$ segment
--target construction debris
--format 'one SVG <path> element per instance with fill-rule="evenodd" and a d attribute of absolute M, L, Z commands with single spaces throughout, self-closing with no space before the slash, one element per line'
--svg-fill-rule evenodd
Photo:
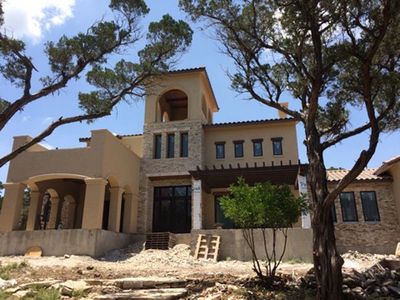
<path fill-rule="evenodd" d="M 383 260 L 363 272 L 359 272 L 355 269 L 347 270 L 343 273 L 343 293 L 355 299 L 361 299 L 387 297 L 400 298 L 400 261 L 396 260 Z M 312 269 L 301 279 L 303 284 L 307 287 L 316 288 L 316 280 L 313 268 Z"/>
<path fill-rule="evenodd" d="M 195 254 L 195 258 L 198 259 L 202 258 L 207 259 L 211 259 L 215 261 L 217 261 L 218 257 L 220 242 L 220 236 L 216 235 L 203 234 L 199 234 L 198 237 Z"/>

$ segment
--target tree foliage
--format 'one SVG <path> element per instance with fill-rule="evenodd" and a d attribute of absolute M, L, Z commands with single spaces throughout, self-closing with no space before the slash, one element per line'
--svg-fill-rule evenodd
<path fill-rule="evenodd" d="M 400 103 L 399 99 L 400 85 L 400 0 L 362 0 L 358 1 L 342 0 L 212 0 L 180 0 L 181 7 L 196 21 L 203 21 L 212 29 L 226 54 L 234 61 L 235 69 L 230 75 L 234 89 L 266 105 L 286 113 L 303 124 L 305 133 L 305 143 L 309 164 L 307 177 L 313 201 L 312 223 L 314 235 L 314 261 L 318 284 L 318 299 L 340 299 L 342 284 L 341 266 L 343 262 L 336 248 L 334 230 L 330 213 L 331 206 L 342 190 L 357 177 L 366 166 L 375 152 L 381 132 L 397 130 L 400 125 Z M 358 146 L 359 153 L 352 168 L 332 190 L 328 191 L 324 158 L 324 151 L 341 142 L 362 133 L 369 135 L 366 147 Z M 288 108 L 280 102 L 290 94 L 293 103 Z"/>
<path fill-rule="evenodd" d="M 84 75 L 87 83 L 92 86 L 91 92 L 80 92 L 78 98 L 78 104 L 83 113 L 79 115 L 65 117 L 61 111 L 58 119 L 30 142 L 0 159 L 0 167 L 20 153 L 49 135 L 59 126 L 74 122 L 91 121 L 111 114 L 112 110 L 118 103 L 143 96 L 147 87 L 152 84 L 152 79 L 156 75 L 166 72 L 175 65 L 180 56 L 190 46 L 192 38 L 192 31 L 186 22 L 174 20 L 170 15 L 164 15 L 159 22 L 151 22 L 145 35 L 140 28 L 140 20 L 150 12 L 144 0 L 111 0 L 109 6 L 115 19 L 98 21 L 85 31 L 73 36 L 62 35 L 57 41 L 46 42 L 44 46 L 44 54 L 47 58 L 50 70 L 49 75 L 35 67 L 33 59 L 26 54 L 26 44 L 0 31 L 0 75 L 20 92 L 20 96 L 16 99 L 8 99 L 0 93 L 0 132 L 13 117 L 31 103 L 56 94 L 66 87 L 73 80 L 81 80 Z M 145 40 L 145 46 L 137 52 L 137 60 L 131 61 L 117 58 L 120 54 L 130 52 L 141 40 Z M 116 61 L 115 65 L 110 67 L 111 61 Z M 36 85 L 40 88 L 33 90 Z"/>
<path fill-rule="evenodd" d="M 252 254 L 253 268 L 259 278 L 267 284 L 273 283 L 276 275 L 276 271 L 281 262 L 285 252 L 288 235 L 287 230 L 291 227 L 293 223 L 297 222 L 301 214 L 307 207 L 305 200 L 301 197 L 294 197 L 288 185 L 277 186 L 268 182 L 264 183 L 258 183 L 253 186 L 249 186 L 243 178 L 239 178 L 236 184 L 230 186 L 228 195 L 224 196 L 219 200 L 225 216 L 232 220 L 237 227 L 241 228 L 245 240 Z M 254 229 L 258 229 L 261 231 L 264 249 L 265 271 L 260 264 L 258 255 L 256 251 L 257 245 L 257 233 Z M 280 232 L 283 237 L 283 245 L 279 250 L 277 247 L 277 238 Z M 262 241 L 258 239 L 258 244 Z"/>

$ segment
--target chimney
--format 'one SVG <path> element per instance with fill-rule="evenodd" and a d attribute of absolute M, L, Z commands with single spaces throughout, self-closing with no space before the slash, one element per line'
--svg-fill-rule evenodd
<path fill-rule="evenodd" d="M 287 114 L 284 112 L 280 110 L 278 110 L 279 118 L 282 119 L 287 118 Z M 289 104 L 288 102 L 285 102 L 281 103 L 281 106 L 283 106 L 287 108 L 288 108 Z"/>

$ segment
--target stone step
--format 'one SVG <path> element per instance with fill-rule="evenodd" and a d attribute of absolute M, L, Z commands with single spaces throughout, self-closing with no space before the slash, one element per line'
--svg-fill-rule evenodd
<path fill-rule="evenodd" d="M 170 300 L 179 299 L 187 295 L 187 290 L 183 288 L 167 288 L 165 289 L 146 289 L 130 291 L 126 291 L 121 293 L 117 293 L 97 296 L 94 297 L 95 300 L 124 300 L 128 299 L 133 300 Z"/>
<path fill-rule="evenodd" d="M 186 286 L 186 280 L 179 279 L 172 277 L 135 277 L 133 278 L 125 278 L 117 279 L 113 281 L 114 285 L 124 290 L 141 289 L 167 288 L 181 288 Z"/>

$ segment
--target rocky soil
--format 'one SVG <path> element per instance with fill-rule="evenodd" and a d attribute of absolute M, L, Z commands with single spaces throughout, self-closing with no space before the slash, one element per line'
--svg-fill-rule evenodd
<path fill-rule="evenodd" d="M 232 260 L 216 262 L 209 260 L 197 260 L 190 256 L 190 248 L 185 245 L 178 245 L 168 251 L 158 250 L 143 250 L 142 244 L 135 244 L 127 248 L 111 252 L 99 259 L 82 256 L 66 255 L 62 257 L 0 257 L 0 288 L 0 299 L 6 299 L 12 295 L 12 299 L 178 299 L 312 299 L 315 280 L 311 271 L 312 265 L 308 263 L 294 262 L 284 262 L 279 269 L 284 287 L 273 291 L 264 290 L 257 285 L 251 263 Z M 374 297 L 389 297 L 396 298 L 396 288 L 400 289 L 399 280 L 399 271 L 379 262 L 383 260 L 396 260 L 395 256 L 385 256 L 350 252 L 343 255 L 345 279 L 344 290 L 349 297 L 363 299 Z"/>

